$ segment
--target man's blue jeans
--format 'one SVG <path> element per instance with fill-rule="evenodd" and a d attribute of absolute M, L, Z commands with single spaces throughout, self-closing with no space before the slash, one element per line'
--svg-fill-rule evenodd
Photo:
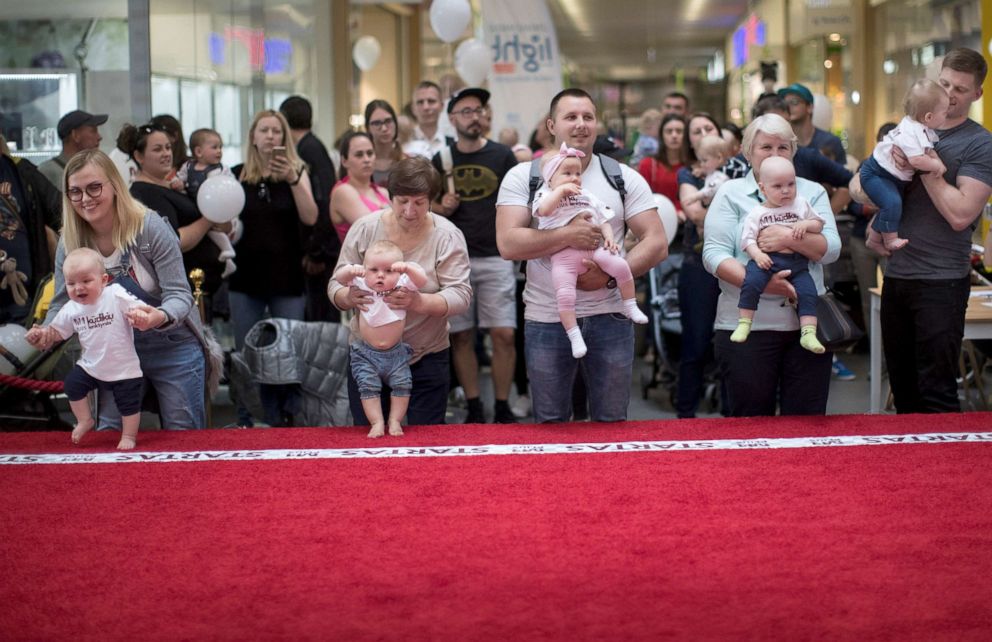
<path fill-rule="evenodd" d="M 525 346 L 528 375 L 535 423 L 568 422 L 572 416 L 572 389 L 577 370 L 581 367 L 587 385 L 591 420 L 599 422 L 624 421 L 627 416 L 630 393 L 634 348 L 633 323 L 621 314 L 604 314 L 578 319 L 578 325 L 588 348 L 587 355 L 578 361 L 572 356 L 571 345 L 561 323 L 544 323 L 528 320 L 525 324 Z"/>

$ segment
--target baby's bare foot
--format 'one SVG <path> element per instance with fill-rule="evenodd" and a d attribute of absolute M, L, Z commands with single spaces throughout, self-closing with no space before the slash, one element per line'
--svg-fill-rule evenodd
<path fill-rule="evenodd" d="M 371 429 L 367 436 L 370 438 L 377 438 L 382 437 L 385 433 L 385 427 L 384 422 L 376 422 L 371 425 Z"/>
<path fill-rule="evenodd" d="M 136 446 L 136 438 L 127 436 L 122 436 L 120 441 L 117 447 L 118 450 L 133 450 Z"/>
<path fill-rule="evenodd" d="M 75 444 L 80 444 L 81 438 L 95 426 L 95 420 L 91 417 L 90 419 L 81 421 L 77 423 L 71 435 L 72 442 Z"/>
<path fill-rule="evenodd" d="M 866 239 L 866 246 L 875 253 L 886 257 L 891 256 L 891 252 L 888 250 L 883 242 L 872 239 Z"/>
<path fill-rule="evenodd" d="M 404 433 L 400 421 L 389 420 L 389 435 L 394 436 L 400 436 L 404 435 Z"/>

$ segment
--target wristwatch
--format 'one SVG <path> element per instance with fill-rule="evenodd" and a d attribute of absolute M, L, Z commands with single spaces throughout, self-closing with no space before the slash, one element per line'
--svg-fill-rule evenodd
<path fill-rule="evenodd" d="M 617 287 L 617 282 L 615 278 L 614 277 L 610 277 L 605 286 L 609 289 L 616 289 Z"/>

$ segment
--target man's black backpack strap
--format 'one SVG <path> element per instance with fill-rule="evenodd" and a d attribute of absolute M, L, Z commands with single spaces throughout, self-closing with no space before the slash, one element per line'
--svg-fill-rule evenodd
<path fill-rule="evenodd" d="M 543 178 L 541 172 L 541 159 L 539 158 L 531 160 L 529 182 L 529 194 L 527 204 L 528 208 L 532 210 L 533 201 L 536 193 L 543 181 Z"/>
<path fill-rule="evenodd" d="M 625 205 L 626 191 L 621 166 L 617 160 L 609 156 L 603 154 L 599 154 L 600 163 L 605 177 L 612 187 L 618 191 L 622 204 Z"/>

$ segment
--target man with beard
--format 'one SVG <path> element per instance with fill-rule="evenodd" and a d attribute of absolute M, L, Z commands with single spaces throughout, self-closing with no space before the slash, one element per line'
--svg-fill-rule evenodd
<path fill-rule="evenodd" d="M 603 241 L 601 229 L 581 214 L 565 227 L 549 230 L 532 229 L 532 202 L 530 198 L 530 165 L 525 163 L 510 171 L 501 185 L 497 208 L 497 239 L 503 257 L 514 260 L 527 260 L 527 281 L 524 297 L 527 365 L 535 422 L 568 422 L 572 415 L 572 390 L 577 370 L 581 367 L 585 381 L 590 382 L 589 419 L 599 422 L 623 421 L 627 417 L 634 356 L 634 335 L 632 323 L 623 313 L 623 303 L 614 281 L 591 260 L 577 282 L 576 314 L 589 352 L 580 360 L 575 359 L 559 317 L 548 256 L 566 247 L 592 251 Z M 547 126 L 557 145 L 563 143 L 586 154 L 582 159 L 582 185 L 617 213 L 610 221 L 616 239 L 623 238 L 629 229 L 639 241 L 625 255 L 634 277 L 644 274 L 667 256 L 668 242 L 647 181 L 635 170 L 622 164 L 623 193 L 604 171 L 601 159 L 593 153 L 597 128 L 597 109 L 590 95 L 579 87 L 562 90 L 551 101 Z"/>
<path fill-rule="evenodd" d="M 472 87 L 464 89 L 453 95 L 448 104 L 448 117 L 459 137 L 456 143 L 434 155 L 432 162 L 444 178 L 444 194 L 433 210 L 447 217 L 464 233 L 470 256 L 473 299 L 468 312 L 450 319 L 452 358 L 456 375 L 465 392 L 468 408 L 465 423 L 484 423 L 485 417 L 480 398 L 478 375 L 479 366 L 474 347 L 476 327 L 488 329 L 493 344 L 492 373 L 495 403 L 493 420 L 498 423 L 512 423 L 516 420 L 507 402 L 514 371 L 516 355 L 514 336 L 516 324 L 515 288 L 516 282 L 513 263 L 502 258 L 497 248 L 495 223 L 496 199 L 502 178 L 518 163 L 511 148 L 484 138 L 482 121 L 490 95 L 487 90 Z"/>

